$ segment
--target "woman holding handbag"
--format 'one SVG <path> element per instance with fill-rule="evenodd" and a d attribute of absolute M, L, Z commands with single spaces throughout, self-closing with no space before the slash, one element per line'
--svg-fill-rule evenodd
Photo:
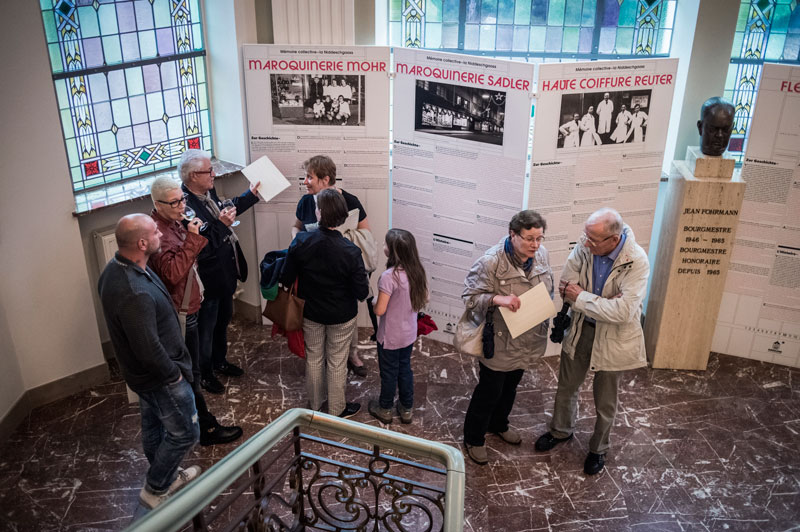
<path fill-rule="evenodd" d="M 355 415 L 360 410 L 360 404 L 345 401 L 348 350 L 358 310 L 357 304 L 368 296 L 369 288 L 360 249 L 333 228 L 340 226 L 348 216 L 347 205 L 343 196 L 334 189 L 326 189 L 317 193 L 316 214 L 319 224 L 318 230 L 298 233 L 288 250 L 280 282 L 285 286 L 291 286 L 295 280 L 299 281 L 298 296 L 305 300 L 303 311 L 303 328 L 306 356 L 306 383 L 310 406 L 313 410 L 320 410 L 327 387 L 328 413 L 346 418 Z"/>
<path fill-rule="evenodd" d="M 499 311 L 494 313 L 495 307 L 505 307 L 514 312 L 520 308 L 519 296 L 540 283 L 544 283 L 552 299 L 553 295 L 553 278 L 547 250 L 543 246 L 546 221 L 535 211 L 525 209 L 512 217 L 507 236 L 475 262 L 465 280 L 465 289 L 462 295 L 467 307 L 465 315 L 478 316 L 483 324 L 483 356 L 479 360 L 479 381 L 473 393 L 464 421 L 464 441 L 469 457 L 481 466 L 489 462 L 484 438 L 487 432 L 495 434 L 507 443 L 519 445 L 522 437 L 509 425 L 509 415 L 513 407 L 517 387 L 526 368 L 545 353 L 547 342 L 548 321 L 543 322 L 513 339 Z"/>

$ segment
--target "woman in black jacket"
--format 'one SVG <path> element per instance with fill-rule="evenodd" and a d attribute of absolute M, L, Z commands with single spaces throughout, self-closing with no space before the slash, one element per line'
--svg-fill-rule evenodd
<path fill-rule="evenodd" d="M 360 408 L 360 404 L 345 401 L 348 350 L 358 310 L 357 303 L 367 297 L 369 289 L 360 249 L 333 228 L 343 224 L 349 213 L 344 198 L 335 189 L 325 189 L 317 194 L 318 230 L 298 233 L 289 248 L 281 279 L 284 286 L 289 286 L 297 278 L 299 282 L 298 295 L 305 300 L 303 329 L 306 353 L 306 378 L 310 407 L 315 410 L 321 409 L 327 383 L 328 413 L 342 417 L 352 417 Z"/>

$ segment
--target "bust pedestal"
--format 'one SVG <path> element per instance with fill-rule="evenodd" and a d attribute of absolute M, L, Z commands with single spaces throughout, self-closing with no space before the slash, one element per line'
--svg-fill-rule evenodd
<path fill-rule="evenodd" d="M 713 157 L 703 155 L 698 147 L 689 147 L 685 161 L 673 161 L 658 247 L 651 275 L 651 284 L 644 329 L 647 354 L 653 368 L 702 370 L 706 368 L 743 198 L 745 185 L 740 176 L 733 177 L 734 159 L 725 156 Z"/>

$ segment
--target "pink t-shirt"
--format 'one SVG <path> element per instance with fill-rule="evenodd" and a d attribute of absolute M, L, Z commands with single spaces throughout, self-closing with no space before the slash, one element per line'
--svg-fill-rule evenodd
<path fill-rule="evenodd" d="M 394 274 L 395 268 L 390 268 L 383 272 L 378 281 L 378 291 L 388 294 L 390 297 L 385 314 L 380 319 L 377 334 L 377 341 L 382 344 L 384 349 L 400 349 L 413 344 L 417 337 L 417 313 L 412 309 L 408 281 L 405 271 L 399 270 Z"/>

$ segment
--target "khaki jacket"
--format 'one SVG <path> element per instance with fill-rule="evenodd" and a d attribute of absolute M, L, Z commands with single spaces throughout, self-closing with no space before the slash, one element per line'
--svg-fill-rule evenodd
<path fill-rule="evenodd" d="M 603 287 L 602 297 L 594 295 L 592 289 L 593 254 L 584 246 L 579 244 L 573 249 L 564 267 L 561 279 L 580 285 L 584 290 L 571 307 L 572 325 L 565 335 L 561 354 L 573 358 L 586 315 L 596 320 L 596 327 L 590 364 L 590 369 L 594 371 L 620 371 L 646 366 L 646 357 L 643 331 L 641 326 L 642 304 L 645 296 L 650 270 L 647 254 L 636 242 L 632 230 L 625 224 L 623 231 L 626 235 L 626 240 Z"/>
<path fill-rule="evenodd" d="M 527 274 L 521 269 L 512 264 L 503 250 L 505 237 L 498 244 L 487 250 L 485 254 L 474 263 L 465 280 L 465 288 L 462 294 L 466 307 L 475 314 L 475 323 L 482 322 L 494 296 L 499 295 L 521 295 L 541 282 L 545 283 L 546 287 L 552 298 L 553 294 L 553 278 L 547 250 L 541 245 L 533 260 L 533 266 Z M 546 349 L 549 320 L 512 339 L 500 312 L 496 309 L 493 315 L 495 353 L 492 359 L 480 358 L 481 363 L 494 371 L 512 371 L 518 369 L 526 369 L 537 359 L 543 355 Z"/>

